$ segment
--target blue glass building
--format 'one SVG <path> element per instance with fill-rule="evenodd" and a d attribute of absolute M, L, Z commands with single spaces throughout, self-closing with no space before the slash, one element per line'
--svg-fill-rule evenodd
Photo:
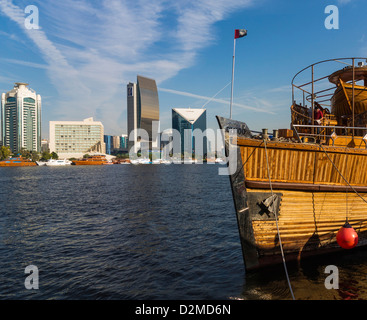
<path fill-rule="evenodd" d="M 177 108 L 173 108 L 172 111 L 172 129 L 176 130 L 180 133 L 181 141 L 181 154 L 201 154 L 205 157 L 207 153 L 207 138 L 205 132 L 207 127 L 206 118 L 206 109 Z M 202 150 L 195 150 L 196 146 L 195 147 L 196 143 L 195 139 L 202 139 Z M 199 129 L 198 131 L 204 134 L 201 136 L 193 134 L 195 129 Z"/>

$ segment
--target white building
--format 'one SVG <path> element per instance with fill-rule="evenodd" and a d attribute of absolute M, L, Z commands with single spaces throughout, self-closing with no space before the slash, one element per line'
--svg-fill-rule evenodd
<path fill-rule="evenodd" d="M 104 141 L 104 127 L 102 123 L 98 121 L 94 121 L 93 118 L 88 118 L 82 121 L 50 121 L 49 130 L 49 144 L 50 152 L 56 152 L 60 158 L 80 158 L 87 154 L 91 155 L 96 154 L 106 154 L 106 147 Z"/>
<path fill-rule="evenodd" d="M 15 83 L 14 89 L 6 93 L 2 93 L 1 98 L 1 116 L 0 139 L 3 145 L 8 146 L 14 153 L 18 152 L 23 148 L 29 151 L 41 152 L 41 96 L 37 95 L 35 91 L 27 87 L 28 83 Z"/>

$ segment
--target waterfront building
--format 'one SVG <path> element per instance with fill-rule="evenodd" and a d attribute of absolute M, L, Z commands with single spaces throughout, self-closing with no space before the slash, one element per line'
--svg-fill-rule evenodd
<path fill-rule="evenodd" d="M 180 133 L 181 141 L 181 155 L 187 154 L 190 158 L 191 154 L 202 154 L 204 157 L 207 153 L 207 137 L 205 136 L 205 132 L 207 128 L 206 121 L 206 109 L 188 108 L 173 108 L 172 111 L 172 129 L 176 130 Z M 196 145 L 195 139 L 202 139 L 202 150 L 196 150 Z M 194 132 L 195 128 L 200 130 L 197 130 L 203 134 L 200 138 L 199 134 L 195 135 Z"/>
<path fill-rule="evenodd" d="M 120 145 L 121 149 L 126 150 L 127 150 L 128 146 L 128 135 L 123 135 L 125 134 L 121 135 L 120 140 Z"/>
<path fill-rule="evenodd" d="M 111 155 L 113 150 L 113 136 L 111 135 L 104 135 L 104 141 L 106 150 L 106 154 L 107 154 Z"/>
<path fill-rule="evenodd" d="M 15 83 L 14 88 L 10 91 L 1 95 L 1 115 L 0 138 L 4 146 L 8 146 L 14 154 L 22 149 L 39 152 L 41 151 L 41 96 L 36 94 L 35 90 L 28 88 L 28 83 Z"/>
<path fill-rule="evenodd" d="M 49 152 L 49 141 L 46 139 L 42 139 L 41 142 L 41 152 Z"/>
<path fill-rule="evenodd" d="M 130 150 L 132 146 L 135 146 L 134 152 L 137 152 L 139 148 L 138 143 L 142 146 L 142 144 L 148 144 L 149 151 L 158 147 L 157 143 L 158 137 L 159 105 L 158 92 L 155 80 L 137 75 L 137 83 L 129 83 L 127 86 L 127 125 L 129 142 L 128 140 L 128 149 Z M 138 136 L 136 129 L 144 129 L 147 133 L 149 137 Z M 134 137 L 129 136 L 134 129 Z M 156 123 L 157 127 L 153 127 Z"/>
<path fill-rule="evenodd" d="M 126 153 L 127 147 L 127 135 L 117 136 L 108 135 L 104 135 L 104 140 L 106 147 L 106 154 L 112 154 L 115 152 L 121 151 L 125 151 Z"/>
<path fill-rule="evenodd" d="M 82 121 L 50 121 L 50 137 L 49 135 L 50 140 L 49 144 L 50 152 L 56 152 L 59 156 L 59 158 L 80 158 L 87 154 L 91 155 L 94 154 L 106 154 L 106 146 L 104 140 L 104 127 L 102 123 L 98 121 L 94 121 L 93 118 L 88 118 Z"/>

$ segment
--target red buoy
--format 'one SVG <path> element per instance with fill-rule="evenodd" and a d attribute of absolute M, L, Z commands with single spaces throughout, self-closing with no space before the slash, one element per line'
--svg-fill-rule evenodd
<path fill-rule="evenodd" d="M 358 235 L 351 225 L 347 222 L 346 222 L 343 227 L 341 227 L 336 236 L 337 243 L 343 248 L 346 249 L 351 249 L 355 247 L 357 245 L 358 241 Z"/>

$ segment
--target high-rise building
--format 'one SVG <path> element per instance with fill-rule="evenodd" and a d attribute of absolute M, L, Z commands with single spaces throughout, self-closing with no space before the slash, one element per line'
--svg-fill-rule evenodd
<path fill-rule="evenodd" d="M 50 140 L 49 144 L 50 152 L 56 152 L 60 158 L 79 158 L 86 154 L 106 154 L 106 147 L 104 141 L 104 127 L 102 123 L 98 121 L 94 121 L 93 118 L 88 118 L 83 121 L 50 121 L 49 128 L 50 132 L 49 136 Z"/>
<path fill-rule="evenodd" d="M 149 150 L 158 146 L 156 144 L 158 135 L 159 107 L 158 91 L 155 80 L 137 75 L 137 83 L 129 83 L 127 86 L 127 126 L 129 142 L 128 143 L 128 149 L 130 150 L 132 146 L 135 146 L 135 152 L 137 152 L 139 148 L 137 143 L 139 140 L 140 144 L 147 143 Z M 138 136 L 137 130 L 131 140 L 130 135 L 132 131 L 139 128 L 145 130 L 149 137 Z M 154 120 L 158 126 L 154 128 Z"/>
<path fill-rule="evenodd" d="M 27 83 L 15 83 L 14 89 L 6 93 L 2 93 L 1 100 L 1 129 L 0 127 L 2 144 L 9 147 L 14 153 L 18 152 L 22 149 L 39 152 L 41 151 L 41 96 L 37 95 L 35 91 L 29 88 Z"/>
<path fill-rule="evenodd" d="M 121 138 L 120 143 L 120 145 L 121 149 L 126 150 L 128 147 L 128 136 L 124 134 L 122 136 L 121 134 L 120 140 Z"/>
<path fill-rule="evenodd" d="M 173 108 L 172 111 L 172 129 L 176 130 L 180 133 L 181 141 L 181 154 L 188 153 L 190 154 L 191 152 L 195 154 L 200 153 L 204 156 L 207 154 L 207 137 L 205 136 L 206 126 L 206 110 L 201 108 L 202 109 L 180 108 Z M 196 150 L 196 144 L 195 139 L 202 139 L 202 150 Z M 195 129 L 199 129 L 202 136 L 197 135 L 193 134 Z"/>
<path fill-rule="evenodd" d="M 113 136 L 111 135 L 104 135 L 104 141 L 106 149 L 106 154 L 107 154 L 111 155 L 113 150 Z"/>

